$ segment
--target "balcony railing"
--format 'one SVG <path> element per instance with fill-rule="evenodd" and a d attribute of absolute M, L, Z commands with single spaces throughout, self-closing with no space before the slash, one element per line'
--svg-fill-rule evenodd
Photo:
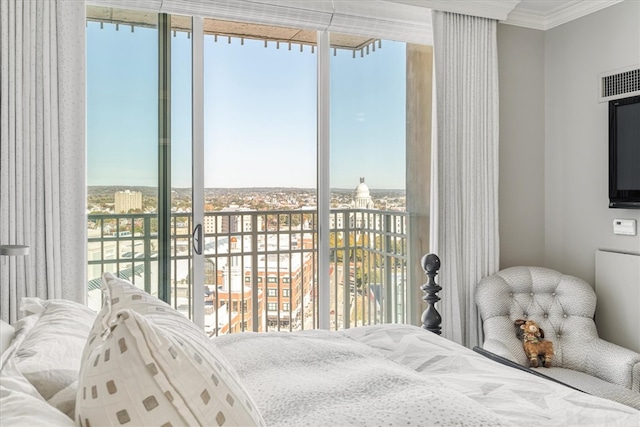
<path fill-rule="evenodd" d="M 205 328 L 211 335 L 249 330 L 258 331 L 315 329 L 319 324 L 318 293 L 327 287 L 319 287 L 317 212 L 313 210 L 290 211 L 230 211 L 206 212 L 204 222 L 205 294 L 199 297 L 205 300 Z M 330 211 L 330 279 L 329 288 L 331 329 L 338 329 L 382 323 L 407 323 L 407 242 L 408 215 L 404 212 L 356 209 L 335 209 Z M 97 308 L 100 303 L 100 275 L 106 270 L 129 280 L 151 294 L 158 294 L 157 218 L 155 214 L 89 214 L 88 219 L 88 284 L 89 302 Z M 192 218 L 190 213 L 173 213 L 171 219 L 171 304 L 190 318 L 193 312 L 192 261 Z"/>

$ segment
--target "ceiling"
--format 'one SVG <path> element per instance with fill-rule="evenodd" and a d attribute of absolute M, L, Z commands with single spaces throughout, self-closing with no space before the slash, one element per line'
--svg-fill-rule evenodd
<path fill-rule="evenodd" d="M 546 30 L 597 11 L 620 2 L 621 0 L 521 0 L 512 10 L 508 15 L 508 19 L 502 22 L 542 30 Z"/>

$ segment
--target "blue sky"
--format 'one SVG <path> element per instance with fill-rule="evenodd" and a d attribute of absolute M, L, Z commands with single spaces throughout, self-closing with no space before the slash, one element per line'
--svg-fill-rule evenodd
<path fill-rule="evenodd" d="M 312 188 L 316 185 L 316 57 L 306 45 L 302 53 L 296 44 L 291 50 L 283 43 L 278 50 L 272 42 L 265 49 L 263 41 L 241 40 L 221 38 L 215 43 L 212 36 L 205 36 L 205 187 L 289 187 Z M 87 28 L 87 125 L 89 185 L 157 185 L 157 34 L 155 29 L 121 27 L 118 32 L 113 25 L 105 24 L 103 29 L 92 21 Z M 370 188 L 404 189 L 405 185 L 405 61 L 404 44 L 384 41 L 381 50 L 353 59 L 351 51 L 339 51 L 331 60 L 331 187 L 336 188 L 354 188 L 364 176 Z M 172 38 L 172 187 L 191 187 L 191 82 L 190 77 L 191 41 L 184 32 Z"/>

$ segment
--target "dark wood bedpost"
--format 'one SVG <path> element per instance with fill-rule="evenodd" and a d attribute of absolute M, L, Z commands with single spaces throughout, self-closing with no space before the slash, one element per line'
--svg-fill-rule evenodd
<path fill-rule="evenodd" d="M 435 282 L 435 278 L 441 265 L 439 257 L 435 254 L 431 253 L 424 256 L 421 261 L 422 267 L 428 277 L 427 283 L 423 284 L 420 289 L 425 293 L 423 299 L 428 305 L 422 316 L 422 327 L 436 334 L 441 335 L 441 317 L 434 304 L 441 299 L 436 295 L 443 288 Z"/>

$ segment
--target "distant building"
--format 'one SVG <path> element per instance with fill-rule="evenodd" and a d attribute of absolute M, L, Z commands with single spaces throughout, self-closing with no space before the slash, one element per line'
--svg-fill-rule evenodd
<path fill-rule="evenodd" d="M 300 237 L 301 242 L 279 239 L 275 233 L 269 236 L 258 236 L 257 246 L 260 252 L 256 257 L 257 264 L 253 265 L 254 259 L 241 250 L 251 242 L 252 236 L 237 237 L 232 235 L 227 246 L 223 245 L 218 248 L 221 256 L 210 262 L 205 295 L 205 329 L 211 334 L 221 334 L 253 330 L 253 299 L 256 292 L 258 301 L 257 310 L 258 323 L 256 330 L 262 332 L 275 329 L 297 329 L 302 317 L 313 313 L 308 306 L 313 296 L 314 276 L 314 268 L 317 258 L 313 253 L 313 240 Z M 294 254 L 280 254 L 275 252 L 286 251 L 291 249 L 300 249 Z"/>
<path fill-rule="evenodd" d="M 135 209 L 142 210 L 142 193 L 135 191 L 126 190 L 124 191 L 119 191 L 115 193 L 115 205 L 114 209 L 116 214 L 121 213 L 128 213 L 130 210 Z"/>
<path fill-rule="evenodd" d="M 382 224 L 381 221 L 383 217 L 379 215 L 371 215 L 361 210 L 373 210 L 375 207 L 369 188 L 365 183 L 365 178 L 361 176 L 359 185 L 355 188 L 352 201 L 338 206 L 339 211 L 330 215 L 330 229 L 343 233 L 346 227 L 358 233 L 362 232 L 362 229 L 371 229 L 380 231 L 388 227 L 390 232 L 406 234 L 406 225 L 403 217 L 399 215 L 395 216 L 393 224 Z M 349 209 L 355 211 L 347 213 L 342 211 Z"/>
<path fill-rule="evenodd" d="M 216 219 L 217 217 L 212 214 L 209 214 L 205 213 L 204 220 L 204 230 L 205 234 L 211 234 L 216 233 Z"/>
<path fill-rule="evenodd" d="M 204 230 L 206 234 L 221 234 L 241 232 L 253 232 L 252 219 L 255 218 L 257 223 L 257 230 L 263 230 L 264 215 L 255 215 L 255 211 L 250 209 L 240 207 L 233 204 L 215 213 L 205 214 L 204 221 Z"/>
<path fill-rule="evenodd" d="M 361 176 L 359 185 L 355 188 L 353 199 L 350 203 L 338 206 L 338 209 L 342 210 L 347 209 L 374 209 L 374 204 L 368 187 L 364 182 L 365 178 Z M 363 220 L 366 221 L 368 218 L 361 213 L 349 213 L 345 219 L 345 213 L 339 212 L 330 217 L 330 229 L 342 230 L 345 226 L 345 220 L 348 219 L 349 228 L 360 228 L 364 225 Z"/>
<path fill-rule="evenodd" d="M 370 191 L 368 187 L 364 182 L 366 178 L 362 177 L 360 179 L 360 184 L 356 187 L 354 196 L 354 200 L 352 204 L 354 208 L 359 209 L 374 209 L 374 204 L 370 195 Z"/>

